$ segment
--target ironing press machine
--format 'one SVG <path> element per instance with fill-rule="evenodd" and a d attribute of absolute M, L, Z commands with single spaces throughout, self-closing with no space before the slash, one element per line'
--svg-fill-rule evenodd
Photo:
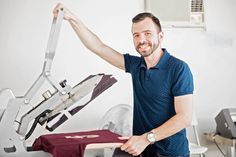
<path fill-rule="evenodd" d="M 16 97 L 10 89 L 4 89 L 0 90 L 0 157 L 16 156 L 33 157 L 48 157 L 52 155 L 43 151 L 30 151 L 26 144 L 27 139 L 30 137 L 35 130 L 38 124 L 52 132 L 80 110 L 103 92 L 118 81 L 110 75 L 101 74 L 91 75 L 73 87 L 67 84 L 66 80 L 58 82 L 54 79 L 50 72 L 53 59 L 55 55 L 59 32 L 65 11 L 60 10 L 57 17 L 54 17 L 52 24 L 45 56 L 44 66 L 42 72 L 24 96 Z M 104 149 L 101 156 L 107 156 L 111 157 L 114 154 Z M 41 88 L 46 82 L 50 87 L 50 89 L 45 90 Z M 100 156 L 96 153 L 90 153 L 98 156 Z"/>

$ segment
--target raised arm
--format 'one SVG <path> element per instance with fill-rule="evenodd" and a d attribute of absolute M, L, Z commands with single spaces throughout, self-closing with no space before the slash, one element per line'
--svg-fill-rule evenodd
<path fill-rule="evenodd" d="M 89 30 L 79 19 L 62 4 L 60 3 L 59 2 L 55 8 L 54 8 L 53 12 L 54 16 L 57 16 L 59 8 L 64 10 L 64 19 L 68 21 L 71 25 L 80 39 L 83 44 L 91 51 L 99 56 L 114 66 L 124 70 L 124 58 L 123 54 L 120 53 L 108 46 L 103 43 L 99 38 L 99 37 Z"/>

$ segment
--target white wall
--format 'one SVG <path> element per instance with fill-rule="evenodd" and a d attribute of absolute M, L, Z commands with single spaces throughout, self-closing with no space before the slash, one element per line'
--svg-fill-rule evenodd
<path fill-rule="evenodd" d="M 195 91 L 194 102 L 199 122 L 200 133 L 214 131 L 215 127 L 214 118 L 222 107 L 235 107 L 236 77 L 236 53 L 236 19 L 234 16 L 236 13 L 236 0 L 206 0 L 205 13 L 206 11 L 206 31 L 176 30 L 166 30 L 163 46 L 167 48 L 172 54 L 186 61 L 190 66 L 194 75 L 195 85 Z M 19 1 L 9 0 L 0 0 L 0 89 L 6 87 L 11 88 L 16 95 L 24 95 L 26 91 L 41 72 L 44 59 L 44 54 L 49 34 L 52 18 L 52 9 L 57 2 L 56 0 L 50 1 L 23 0 Z M 60 35 L 56 56 L 53 65 L 52 73 L 57 80 L 60 81 L 66 78 L 69 84 L 74 85 L 89 75 L 104 72 L 102 73 L 112 74 L 118 79 L 117 83 L 95 100 L 91 104 L 85 108 L 69 122 L 58 129 L 60 131 L 83 130 L 96 128 L 101 117 L 111 106 L 122 103 L 128 104 L 132 104 L 132 89 L 130 76 L 122 71 L 113 67 L 88 51 L 80 42 L 68 23 L 64 22 Z M 123 53 L 136 53 L 133 47 L 132 38 L 130 31 L 132 17 L 143 10 L 143 0 L 127 0 L 112 1 L 106 0 L 94 1 L 90 0 L 82 1 L 69 0 L 65 1 L 61 0 L 94 32 L 106 43 L 117 50 Z"/>

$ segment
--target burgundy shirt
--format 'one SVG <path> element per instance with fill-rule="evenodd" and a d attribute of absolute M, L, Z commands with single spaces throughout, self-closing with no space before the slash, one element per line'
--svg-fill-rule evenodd
<path fill-rule="evenodd" d="M 36 139 L 33 144 L 33 149 L 36 150 L 43 150 L 43 151 L 51 153 L 54 157 L 83 157 L 85 149 L 88 144 L 101 143 L 124 143 L 128 140 L 121 140 L 117 138 L 121 136 L 120 135 L 113 133 L 108 130 L 95 130 L 93 131 L 83 132 L 67 133 L 53 134 L 43 135 Z"/>

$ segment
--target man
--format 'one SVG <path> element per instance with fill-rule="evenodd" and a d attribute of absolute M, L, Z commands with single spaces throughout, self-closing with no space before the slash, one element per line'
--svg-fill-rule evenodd
<path fill-rule="evenodd" d="M 114 66 L 124 70 L 129 73 L 131 73 L 133 85 L 134 103 L 133 132 L 133 136 L 129 137 L 128 141 L 121 146 L 121 150 L 125 151 L 134 156 L 141 154 L 144 157 L 157 157 L 161 156 L 176 157 L 188 157 L 189 155 L 188 141 L 186 137 L 186 132 L 185 128 L 190 125 L 192 114 L 193 79 L 190 69 L 186 63 L 170 55 L 167 50 L 161 48 L 161 43 L 163 39 L 163 34 L 159 20 L 150 13 L 141 13 L 133 18 L 132 30 L 134 46 L 141 57 L 132 56 L 128 54 L 123 55 L 105 44 L 80 21 L 77 17 L 61 4 L 60 3 L 53 9 L 54 16 L 57 16 L 58 10 L 63 8 L 65 12 L 64 19 L 68 21 L 77 34 L 83 44 L 90 50 Z"/>

